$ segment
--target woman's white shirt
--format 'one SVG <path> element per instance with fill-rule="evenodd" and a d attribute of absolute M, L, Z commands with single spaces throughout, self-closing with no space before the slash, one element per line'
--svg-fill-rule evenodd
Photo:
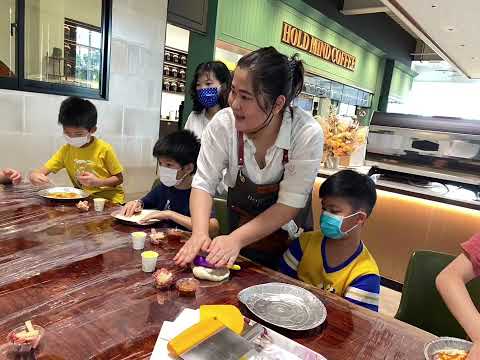
<path fill-rule="evenodd" d="M 255 158 L 256 149 L 254 143 L 248 137 L 244 135 L 244 164 L 243 173 L 253 182 L 258 185 L 275 183 L 281 179 L 278 202 L 294 208 L 303 208 L 312 189 L 322 159 L 323 149 L 323 133 L 321 128 L 311 115 L 297 107 L 293 107 L 293 120 L 289 107 L 285 110 L 281 126 L 276 141 L 273 146 L 268 149 L 265 156 L 266 166 L 260 170 Z M 202 145 L 197 163 L 197 170 L 191 187 L 203 190 L 214 196 L 216 189 L 222 178 L 228 187 L 234 187 L 238 172 L 238 146 L 234 115 L 230 108 L 226 108 L 219 111 L 209 122 L 202 135 Z M 288 162 L 284 167 L 282 163 L 284 149 L 288 150 Z M 222 174 L 223 169 L 227 169 L 224 178 Z"/>
<path fill-rule="evenodd" d="M 205 109 L 203 109 L 200 113 L 196 113 L 192 111 L 188 117 L 187 121 L 185 124 L 184 128 L 191 131 L 201 140 L 202 136 L 204 130 L 207 126 L 209 122 L 209 120 L 206 116 Z"/>

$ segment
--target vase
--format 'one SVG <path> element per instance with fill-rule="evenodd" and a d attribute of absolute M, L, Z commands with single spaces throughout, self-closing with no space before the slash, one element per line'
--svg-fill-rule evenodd
<path fill-rule="evenodd" d="M 325 168 L 330 169 L 338 169 L 340 160 L 339 158 L 332 155 L 328 155 L 324 163 Z"/>

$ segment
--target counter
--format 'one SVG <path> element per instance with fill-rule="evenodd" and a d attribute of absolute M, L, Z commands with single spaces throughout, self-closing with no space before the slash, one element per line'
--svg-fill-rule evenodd
<path fill-rule="evenodd" d="M 460 243 L 466 240 L 480 230 L 480 202 L 467 200 L 466 189 L 453 188 L 447 193 L 436 193 L 430 189 L 423 188 L 407 184 L 383 180 L 377 180 L 377 203 L 371 216 L 364 227 L 362 235 L 363 240 L 375 258 L 379 266 L 382 277 L 401 283 L 403 282 L 410 257 L 413 251 L 423 249 L 431 250 L 456 255 L 460 253 Z M 314 214 L 314 228 L 319 229 L 320 203 L 318 192 L 321 184 L 327 176 L 340 170 L 321 169 L 315 182 L 312 206 Z M 368 163 L 366 167 L 356 168 L 358 172 L 367 173 L 373 163 Z"/>

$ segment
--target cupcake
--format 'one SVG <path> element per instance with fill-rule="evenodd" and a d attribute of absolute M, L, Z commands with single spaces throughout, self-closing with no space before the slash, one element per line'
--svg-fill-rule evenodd
<path fill-rule="evenodd" d="M 172 272 L 164 268 L 160 268 L 162 269 L 155 271 L 152 276 L 154 280 L 154 284 L 156 288 L 163 289 L 165 289 L 169 287 L 173 284 L 173 278 L 174 280 L 173 274 Z"/>

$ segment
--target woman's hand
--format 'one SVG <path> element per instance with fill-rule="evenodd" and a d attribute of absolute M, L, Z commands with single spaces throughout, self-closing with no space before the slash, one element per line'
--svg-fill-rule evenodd
<path fill-rule="evenodd" d="M 136 213 L 141 212 L 143 208 L 141 201 L 137 200 L 133 200 L 135 201 L 130 201 L 126 203 L 124 207 L 122 207 L 121 211 L 121 215 L 128 217 L 132 216 Z"/>
<path fill-rule="evenodd" d="M 480 359 L 480 343 L 476 342 L 475 342 L 469 353 L 467 357 L 467 360 L 475 360 Z"/>
<path fill-rule="evenodd" d="M 191 263 L 200 250 L 207 251 L 210 245 L 211 241 L 212 241 L 208 235 L 198 235 L 193 233 L 189 240 L 187 241 L 179 251 L 174 258 L 175 263 L 180 266 L 185 266 L 190 263 Z"/>
<path fill-rule="evenodd" d="M 216 267 L 229 267 L 233 266 L 238 256 L 241 249 L 240 242 L 231 235 L 226 235 L 224 236 L 219 236 L 214 239 L 210 245 L 208 249 L 209 254 L 206 259 L 210 263 Z"/>

